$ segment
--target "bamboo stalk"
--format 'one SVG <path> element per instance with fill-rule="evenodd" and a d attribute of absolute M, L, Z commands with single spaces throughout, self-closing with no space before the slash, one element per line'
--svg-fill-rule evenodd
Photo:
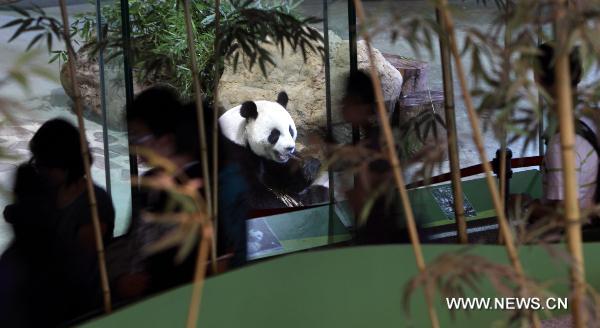
<path fill-rule="evenodd" d="M 105 260 L 105 254 L 95 192 L 91 172 L 90 154 L 85 133 L 85 124 L 83 118 L 83 114 L 81 98 L 79 87 L 77 81 L 75 64 L 77 59 L 76 55 L 72 46 L 69 28 L 70 27 L 65 0 L 59 0 L 60 9 L 62 18 L 64 38 L 68 54 L 68 67 L 71 80 L 72 89 L 74 93 L 74 101 L 79 131 L 79 135 L 81 147 L 81 154 L 83 159 L 86 178 L 86 188 L 93 226 L 97 254 L 103 299 L 105 313 L 110 313 L 112 309 L 110 288 L 108 278 Z"/>
<path fill-rule="evenodd" d="M 564 188 L 564 198 L 565 218 L 568 224 L 566 229 L 567 235 L 568 248 L 573 259 L 571 270 L 571 278 L 573 286 L 572 309 L 572 315 L 574 327 L 581 328 L 586 326 L 586 314 L 584 309 L 585 285 L 585 274 L 581 233 L 580 212 L 578 196 L 578 183 L 576 173 L 575 133 L 569 60 L 568 41 L 568 29 L 566 19 L 567 2 L 563 0 L 557 0 L 555 14 L 557 42 L 555 56 L 555 82 L 555 102 L 559 120 L 559 129 L 560 135 Z"/>
<path fill-rule="evenodd" d="M 507 221 L 497 186 L 492 174 L 491 166 L 485 151 L 479 125 L 479 119 L 474 107 L 468 88 L 466 77 L 456 40 L 453 21 L 448 9 L 448 0 L 441 0 L 438 5 L 443 16 L 445 32 L 449 39 L 449 43 L 458 75 L 461 89 L 467 110 L 469 121 L 472 129 L 473 139 L 479 153 L 482 164 L 485 174 L 485 178 L 493 203 L 497 216 L 501 235 L 504 240 L 507 253 L 512 266 L 519 279 L 519 284 L 523 286 L 525 279 L 524 274 L 513 239 L 511 229 Z M 533 312 L 532 317 L 532 323 L 533 327 L 540 327 L 539 319 Z M 524 288 L 522 286 L 522 293 Z"/>
<path fill-rule="evenodd" d="M 447 0 L 440 0 L 440 11 L 443 15 L 445 26 L 445 31 L 449 39 L 449 43 L 458 75 L 461 88 L 465 102 L 475 144 L 479 153 L 485 175 L 487 185 L 490 192 L 498 219 L 500 230 L 506 242 L 506 249 L 511 263 L 516 272 L 522 276 L 523 272 L 522 267 L 515 248 L 510 228 L 506 220 L 506 216 L 502 207 L 502 203 L 497 186 L 491 172 L 491 167 L 484 147 L 479 125 L 478 116 L 476 112 L 468 89 L 467 82 L 459 51 L 456 42 L 452 17 L 449 14 L 447 7 Z"/>
<path fill-rule="evenodd" d="M 195 47 L 189 0 L 182 0 L 183 4 L 188 46 L 195 97 L 198 123 L 198 129 L 200 145 L 202 168 L 202 172 L 204 195 L 206 200 L 208 216 L 213 218 L 212 188 L 208 165 L 208 155 L 204 116 L 204 111 L 202 99 L 202 92 L 198 76 L 198 68 Z M 212 252 L 211 257 L 214 272 L 216 272 L 216 252 Z M 213 243 L 212 247 L 216 250 L 216 238 L 211 238 Z"/>
<path fill-rule="evenodd" d="M 213 158 L 213 170 L 212 174 L 213 178 L 213 187 L 212 191 L 213 195 L 213 229 L 214 235 L 213 252 L 212 257 L 217 258 L 217 249 L 216 245 L 218 232 L 219 210 L 218 203 L 218 167 L 219 163 L 218 142 L 219 135 L 218 130 L 219 102 L 218 95 L 220 59 L 220 53 L 221 45 L 219 25 L 220 25 L 220 0 L 215 0 L 215 34 L 214 55 L 215 59 L 214 68 L 214 75 L 213 108 L 213 119 L 212 123 L 213 131 L 212 142 L 213 150 L 212 154 Z M 212 268 L 216 270 L 217 266 Z M 218 274 L 217 270 L 213 272 Z"/>
<path fill-rule="evenodd" d="M 204 116 L 204 111 L 201 93 L 202 92 L 198 76 L 198 70 L 190 6 L 189 0 L 182 0 L 190 61 L 196 104 L 199 132 L 200 149 L 201 153 L 203 184 L 208 216 L 208 222 L 211 222 L 213 215 L 213 195 L 211 191 L 212 187 L 209 174 L 208 161 L 208 155 Z M 216 239 L 213 234 L 214 232 L 211 228 L 209 234 L 204 233 L 200 239 L 194 279 L 193 290 L 188 311 L 187 327 L 196 327 L 205 273 L 205 262 L 208 255 L 209 248 L 212 248 L 211 255 L 211 261 L 213 272 L 217 272 L 216 243 Z M 206 229 L 205 222 L 202 229 Z"/>
<path fill-rule="evenodd" d="M 206 233 L 206 229 L 210 229 L 210 227 L 203 226 L 203 235 L 200 244 L 200 248 L 197 255 L 193 286 L 191 299 L 188 311 L 188 315 L 186 327 L 189 328 L 196 328 L 201 301 L 202 292 L 204 284 L 206 269 L 206 263 L 208 256 L 208 251 L 211 246 L 211 242 L 210 240 L 214 234 L 213 230 Z"/>
<path fill-rule="evenodd" d="M 399 191 L 402 204 L 404 209 L 409 235 L 413 249 L 417 266 L 420 272 L 425 272 L 426 268 L 426 264 L 424 259 L 413 213 L 397 153 L 396 150 L 391 128 L 384 105 L 384 100 L 381 83 L 376 69 L 374 63 L 373 51 L 371 46 L 370 37 L 367 32 L 363 32 L 363 37 L 366 41 L 370 63 L 370 73 L 374 88 L 377 105 L 377 110 L 380 122 L 386 142 L 386 148 L 393 172 L 394 179 Z M 425 296 L 432 327 L 437 328 L 439 324 L 433 301 L 433 289 L 430 281 L 427 279 L 425 289 Z M 360 0 L 354 0 L 356 11 L 360 24 L 364 26 L 366 19 L 364 9 Z"/>
<path fill-rule="evenodd" d="M 448 148 L 454 204 L 455 220 L 458 238 L 458 243 L 467 244 L 468 240 L 467 228 L 464 210 L 464 204 L 460 168 L 457 140 L 456 123 L 452 74 L 451 59 L 449 49 L 446 38 L 439 38 L 444 92 L 444 105 Z M 442 18 L 437 8 L 436 10 L 436 18 L 439 24 L 443 26 Z"/>

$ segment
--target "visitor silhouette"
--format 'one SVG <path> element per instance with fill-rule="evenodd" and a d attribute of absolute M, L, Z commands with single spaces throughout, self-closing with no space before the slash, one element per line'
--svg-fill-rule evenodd
<path fill-rule="evenodd" d="M 8 295 L 16 295 L 16 299 L 6 301 L 12 304 L 7 308 L 16 310 L 11 315 L 0 305 L 0 325 L 6 320 L 7 326 L 55 326 L 101 307 L 102 299 L 93 225 L 87 192 L 85 172 L 78 129 L 64 119 L 53 119 L 44 123 L 34 135 L 29 144 L 32 156 L 29 162 L 18 167 L 14 190 L 15 198 L 13 204 L 7 206 L 4 211 L 5 219 L 14 227 L 15 239 L 12 245 L 3 255 L 0 267 L 0 288 L 8 288 Z M 114 209 L 108 194 L 100 187 L 94 185 L 102 235 L 106 245 L 111 242 L 114 224 Z M 4 305 L 6 296 L 2 292 L 0 304 Z M 16 282 L 9 288 L 11 282 Z"/>
<path fill-rule="evenodd" d="M 392 181 L 392 173 L 391 166 L 386 158 L 377 158 L 368 161 L 356 175 L 354 185 L 346 194 L 352 209 L 357 218 L 364 214 L 366 208 L 371 204 L 367 215 L 357 225 L 355 240 L 357 244 L 374 244 L 405 243 L 409 241 L 406 229 L 401 226 L 403 212 L 396 197 L 397 191 L 393 188 L 385 192 L 378 192 L 381 186 Z M 361 70 L 350 75 L 346 82 L 346 91 L 341 103 L 341 112 L 345 121 L 358 127 L 361 131 L 363 137 L 358 146 L 379 155 L 383 153 L 384 148 L 381 139 L 379 123 L 376 118 L 376 102 L 373 84 L 370 77 Z"/>

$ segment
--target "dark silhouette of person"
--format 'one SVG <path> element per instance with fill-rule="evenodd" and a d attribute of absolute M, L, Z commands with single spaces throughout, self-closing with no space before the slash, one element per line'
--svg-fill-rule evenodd
<path fill-rule="evenodd" d="M 145 222 L 140 214 L 142 211 L 166 215 L 170 213 L 181 211 L 179 207 L 167 208 L 168 194 L 163 191 L 142 188 L 137 196 L 130 232 L 124 242 L 127 246 L 113 252 L 113 256 L 118 264 L 112 275 L 113 280 L 120 297 L 125 300 L 130 300 L 193 281 L 196 248 L 180 263 L 174 263 L 179 247 L 175 246 L 149 255 L 143 251 L 176 228 L 176 225 Z M 194 102 L 183 106 L 176 89 L 161 85 L 147 89 L 137 96 L 127 112 L 127 118 L 130 129 L 130 139 L 133 146 L 146 148 L 155 154 L 165 158 L 177 168 L 177 174 L 173 177 L 176 183 L 181 184 L 191 180 L 202 181 L 202 166 L 198 135 L 198 121 Z M 219 193 L 220 199 L 219 208 L 224 209 L 224 213 L 219 221 L 219 239 L 218 255 L 231 250 L 235 254 L 229 263 L 230 268 L 241 265 L 246 261 L 245 226 L 246 213 L 240 204 L 221 205 L 240 193 L 232 193 L 228 183 Z M 207 160 L 212 169 L 212 108 L 204 102 L 204 110 L 209 149 Z M 152 168 L 142 176 L 142 180 L 155 178 L 164 173 L 161 168 Z M 234 170 L 229 172 L 229 177 L 236 175 Z M 243 183 L 237 183 L 235 187 L 241 187 Z M 198 191 L 203 195 L 202 186 Z"/>
<path fill-rule="evenodd" d="M 589 208 L 598 203 L 600 195 L 598 191 L 598 170 L 599 158 L 598 151 L 597 123 L 593 117 L 582 115 L 575 121 L 576 130 L 575 149 L 578 185 L 578 195 L 579 203 L 582 208 Z M 564 197 L 563 190 L 564 186 L 561 153 L 560 134 L 556 133 L 549 138 L 546 152 L 544 156 L 543 175 L 544 187 L 544 203 L 555 206 L 562 202 Z M 539 52 L 537 58 L 538 70 L 536 74 L 536 80 L 553 99 L 557 96 L 555 70 L 556 52 L 554 48 L 554 42 L 546 42 L 537 47 Z M 577 108 L 577 87 L 583 75 L 582 64 L 578 48 L 574 48 L 569 54 L 570 85 L 572 89 L 573 105 Z M 555 104 L 551 104 L 550 110 L 555 112 Z"/>
<path fill-rule="evenodd" d="M 167 254 L 163 252 L 149 256 L 145 253 L 145 248 L 154 243 L 174 229 L 174 225 L 145 222 L 142 218 L 142 212 L 148 212 L 159 213 L 163 211 L 167 200 L 167 195 L 160 191 L 147 188 L 139 188 L 135 194 L 131 222 L 127 235 L 116 242 L 108 252 L 109 259 L 113 264 L 111 268 L 111 279 L 115 288 L 115 293 L 119 300 L 130 301 L 161 289 L 168 281 L 182 280 L 173 276 L 171 279 L 156 275 L 152 270 L 153 259 L 162 258 L 159 254 Z M 185 165 L 188 160 L 185 156 L 177 156 L 175 146 L 175 133 L 182 108 L 178 92 L 173 88 L 167 85 L 156 85 L 145 90 L 136 96 L 133 102 L 127 108 L 126 115 L 129 131 L 129 139 L 132 147 L 141 148 L 170 161 L 178 167 Z M 153 167 L 141 176 L 142 181 L 159 175 L 163 173 L 161 169 Z M 167 268 L 173 268 L 174 255 L 168 261 Z M 143 156 L 139 156 L 140 161 L 144 163 L 149 160 Z"/>
<path fill-rule="evenodd" d="M 5 217 L 15 228 L 17 246 L 25 243 L 26 262 L 35 263 L 29 267 L 39 271 L 28 274 L 29 282 L 40 289 L 32 291 L 36 306 L 31 306 L 26 309 L 28 318 L 37 326 L 41 323 L 45 326 L 55 326 L 100 308 L 102 303 L 102 295 L 93 224 L 87 190 L 87 180 L 92 177 L 86 177 L 78 129 L 66 120 L 60 119 L 53 119 L 44 123 L 34 135 L 29 144 L 32 155 L 29 163 L 19 168 L 15 190 L 17 195 L 16 203 L 5 209 Z M 104 243 L 108 245 L 112 238 L 114 223 L 114 208 L 108 194 L 100 187 L 94 186 L 97 210 L 99 215 L 101 232 Z M 24 208 L 29 204 L 32 208 Z"/>
<path fill-rule="evenodd" d="M 347 192 L 348 199 L 356 217 L 360 215 L 369 202 L 373 204 L 364 222 L 359 222 L 356 232 L 356 242 L 360 244 L 373 244 L 402 243 L 408 241 L 407 233 L 400 223 L 403 217 L 403 212 L 396 197 L 397 193 L 395 188 L 376 196 L 379 187 L 392 180 L 391 166 L 387 159 L 380 158 L 369 161 L 365 169 L 359 172 L 353 188 Z M 382 153 L 383 147 L 380 138 L 380 130 L 376 117 L 376 101 L 373 85 L 370 76 L 361 71 L 349 75 L 346 86 L 346 92 L 342 101 L 342 114 L 346 122 L 359 126 L 364 137 L 358 145 L 376 153 Z"/>
<path fill-rule="evenodd" d="M 80 146 L 79 132 L 69 121 L 54 119 L 43 124 L 30 141 L 31 159 L 18 167 L 13 191 L 15 201 L 4 209 L 4 217 L 13 227 L 15 237 L 9 249 L 4 253 L 0 262 L 0 325 L 9 327 L 13 326 L 26 327 L 55 326 L 99 307 L 102 299 L 92 220 L 87 193 L 85 172 Z M 114 224 L 114 212 L 111 201 L 104 190 L 96 186 L 95 191 L 103 238 L 107 245 L 110 241 Z"/>
<path fill-rule="evenodd" d="M 40 175 L 31 163 L 23 163 L 17 169 L 13 191 L 14 198 L 12 204 L 6 206 L 4 210 L 4 218 L 12 227 L 14 238 L 9 246 L 0 258 L 0 326 L 7 327 L 31 327 L 45 325 L 47 320 L 51 315 L 47 310 L 46 304 L 38 302 L 48 294 L 43 292 L 51 282 L 44 273 L 50 263 L 48 247 L 52 242 L 53 222 L 50 214 L 54 211 L 53 194 L 47 183 Z M 31 309 L 37 309 L 38 313 L 35 317 L 28 314 Z"/>
<path fill-rule="evenodd" d="M 227 264 L 228 268 L 236 268 L 246 263 L 246 222 L 250 208 L 247 197 L 248 181 L 240 163 L 232 152 L 236 149 L 229 148 L 231 144 L 218 130 L 216 134 L 218 145 L 218 207 L 218 255 L 234 254 Z M 184 106 L 175 136 L 177 153 L 188 154 L 197 159 L 202 158 L 199 145 L 197 112 L 195 103 L 191 102 Z M 207 138 L 207 153 L 209 154 L 208 167 L 210 174 L 212 173 L 213 160 L 212 162 L 213 139 L 215 135 L 212 123 L 216 110 L 206 101 L 203 105 L 204 114 L 205 130 Z M 185 173 L 188 177 L 197 178 L 202 178 L 202 162 L 194 161 L 186 167 Z"/>

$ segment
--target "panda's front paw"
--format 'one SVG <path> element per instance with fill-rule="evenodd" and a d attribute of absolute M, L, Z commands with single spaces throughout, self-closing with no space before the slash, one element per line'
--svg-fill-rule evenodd
<path fill-rule="evenodd" d="M 321 162 L 318 159 L 310 157 L 304 160 L 304 165 L 303 169 L 305 178 L 310 181 L 316 179 L 320 171 L 321 166 Z"/>

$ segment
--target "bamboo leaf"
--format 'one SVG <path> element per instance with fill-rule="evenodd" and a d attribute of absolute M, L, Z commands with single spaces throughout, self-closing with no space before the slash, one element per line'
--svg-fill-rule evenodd
<path fill-rule="evenodd" d="M 23 20 L 21 19 L 15 19 L 1 26 L 0 28 L 6 28 L 14 26 L 23 22 Z"/>
<path fill-rule="evenodd" d="M 28 17 L 28 18 L 31 17 L 29 13 L 23 9 L 16 6 L 11 5 L 9 8 L 14 11 L 15 11 L 23 16 Z"/>
<path fill-rule="evenodd" d="M 30 25 L 31 21 L 24 21 L 20 27 L 19 27 L 8 41 L 9 43 L 12 41 L 27 29 L 28 26 Z"/>
<path fill-rule="evenodd" d="M 26 76 L 23 72 L 14 70 L 9 73 L 10 78 L 16 82 L 24 89 L 29 90 L 28 80 Z"/>
<path fill-rule="evenodd" d="M 195 220 L 191 224 L 191 228 L 190 226 L 189 231 L 188 230 L 187 235 L 179 248 L 175 258 L 175 263 L 182 263 L 194 249 L 196 247 L 197 243 L 200 226 L 199 221 Z"/>
<path fill-rule="evenodd" d="M 43 34 L 39 34 L 31 40 L 31 41 L 28 45 L 26 49 L 26 51 L 30 50 L 30 48 L 36 44 L 41 38 L 45 36 L 45 34 L 41 33 Z"/>
<path fill-rule="evenodd" d="M 31 72 L 50 81 L 57 81 L 57 77 L 56 74 L 52 71 L 44 67 L 38 66 L 34 66 L 30 68 Z M 60 55 L 60 54 L 61 53 L 57 54 Z"/>

